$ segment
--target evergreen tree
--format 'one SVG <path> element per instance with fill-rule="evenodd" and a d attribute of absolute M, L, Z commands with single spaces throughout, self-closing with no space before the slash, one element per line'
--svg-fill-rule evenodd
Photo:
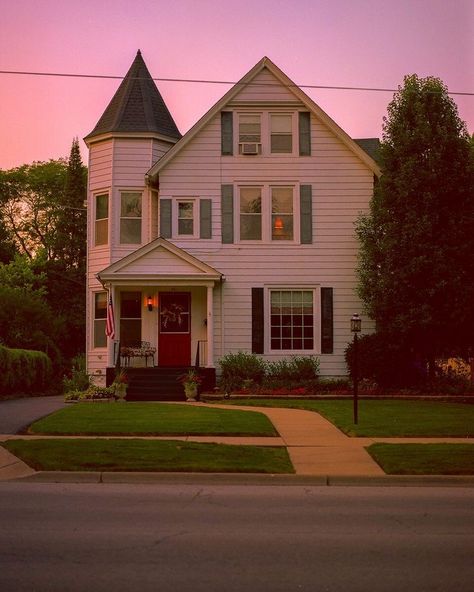
<path fill-rule="evenodd" d="M 474 193 L 471 139 L 444 84 L 438 78 L 407 76 L 388 107 L 388 116 L 384 118 L 382 142 L 380 148 L 382 176 L 376 186 L 369 214 L 358 219 L 357 233 L 361 243 L 359 266 L 359 293 L 370 316 L 376 320 L 378 331 L 386 334 L 424 360 L 433 360 L 436 356 L 457 353 L 465 355 L 474 342 Z"/>

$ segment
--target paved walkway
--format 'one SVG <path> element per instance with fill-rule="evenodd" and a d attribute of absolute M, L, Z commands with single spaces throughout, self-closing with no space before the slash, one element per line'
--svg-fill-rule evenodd
<path fill-rule="evenodd" d="M 241 445 L 274 446 L 286 446 L 297 475 L 317 477 L 355 477 L 374 478 L 385 476 L 383 470 L 372 459 L 364 448 L 375 442 L 415 443 L 438 442 L 466 442 L 473 443 L 473 439 L 459 438 L 353 438 L 347 436 L 320 415 L 310 411 L 282 408 L 232 406 L 231 409 L 239 409 L 251 411 L 258 411 L 267 415 L 279 433 L 279 437 L 264 438 L 260 437 L 230 437 L 208 436 L 160 437 L 159 439 L 223 443 Z M 36 473 L 31 468 L 0 446 L 0 481 L 27 477 Z M 50 436 L 34 436 L 5 434 L 0 436 L 0 441 L 15 438 L 42 439 Z M 230 409 L 227 405 L 195 403 L 195 405 L 226 408 Z M 78 436 L 63 436 L 69 438 Z"/>

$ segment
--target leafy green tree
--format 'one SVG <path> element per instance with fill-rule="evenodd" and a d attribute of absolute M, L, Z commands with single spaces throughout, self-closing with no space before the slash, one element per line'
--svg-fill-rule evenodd
<path fill-rule="evenodd" d="M 382 175 L 376 186 L 369 214 L 358 219 L 357 233 L 361 243 L 359 266 L 359 293 L 370 316 L 376 320 L 378 331 L 401 343 L 419 359 L 430 360 L 441 354 L 465 353 L 474 343 L 474 187 L 470 137 L 444 84 L 435 77 L 422 78 L 413 75 L 407 76 L 388 107 L 388 114 L 383 123 L 383 136 L 380 148 Z"/>
<path fill-rule="evenodd" d="M 13 289 L 26 289 L 23 300 L 33 298 L 32 307 L 37 310 L 36 298 L 41 299 L 53 314 L 56 321 L 51 327 L 51 335 L 60 340 L 62 355 L 67 359 L 84 350 L 85 336 L 85 276 L 86 254 L 86 211 L 84 205 L 86 194 L 86 168 L 82 165 L 77 138 L 72 143 L 69 159 L 51 160 L 47 162 L 37 162 L 7 171 L 0 171 L 0 213 L 8 236 L 13 237 L 17 248 L 23 257 L 0 269 L 0 284 Z M 25 311 L 20 303 L 15 308 L 15 301 L 10 292 L 0 294 L 0 307 L 8 307 L 5 318 L 17 314 L 20 328 Z M 12 347 L 26 347 L 22 333 L 12 329 L 8 334 L 9 341 L 15 334 L 22 343 L 5 343 Z M 0 261 L 9 262 L 13 253 L 2 258 L 0 249 Z"/>

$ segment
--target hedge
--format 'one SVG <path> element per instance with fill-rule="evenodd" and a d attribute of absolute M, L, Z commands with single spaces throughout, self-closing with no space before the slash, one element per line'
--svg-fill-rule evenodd
<path fill-rule="evenodd" d="M 13 349 L 0 345 L 0 396 L 16 394 L 37 394 L 45 391 L 49 389 L 52 372 L 52 366 L 50 358 L 45 353 L 33 350 Z"/>

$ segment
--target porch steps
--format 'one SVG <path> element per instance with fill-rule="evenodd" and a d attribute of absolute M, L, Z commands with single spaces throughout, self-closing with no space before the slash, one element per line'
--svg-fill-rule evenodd
<path fill-rule="evenodd" d="M 182 401 L 184 397 L 183 387 L 178 380 L 179 376 L 186 372 L 186 368 L 182 367 L 164 367 L 159 368 L 126 368 L 129 381 L 129 385 L 127 391 L 127 400 L 132 401 L 162 401 L 178 400 Z"/>
<path fill-rule="evenodd" d="M 184 388 L 177 378 L 188 371 L 190 367 L 125 367 L 124 369 L 128 377 L 127 401 L 183 401 L 185 397 L 184 394 Z M 216 376 L 214 368 L 200 368 L 199 371 L 203 379 L 202 386 L 202 392 L 206 391 L 211 393 L 216 383 Z M 107 368 L 107 383 L 110 384 L 115 376 L 115 369 L 111 368 Z"/>

